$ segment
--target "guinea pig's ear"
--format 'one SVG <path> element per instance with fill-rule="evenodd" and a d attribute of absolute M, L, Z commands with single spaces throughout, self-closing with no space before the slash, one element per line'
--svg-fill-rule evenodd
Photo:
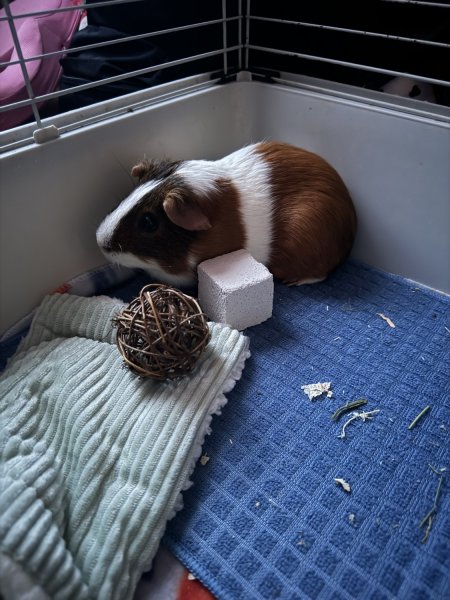
<path fill-rule="evenodd" d="M 132 168 L 131 172 L 131 176 L 139 179 L 140 180 L 148 173 L 151 167 L 150 166 L 148 162 L 144 160 L 139 163 Z"/>
<path fill-rule="evenodd" d="M 163 207 L 169 219 L 178 226 L 190 231 L 196 231 L 207 230 L 211 228 L 211 223 L 200 207 L 194 202 L 190 201 L 186 201 L 176 194 L 168 194 L 163 203 Z"/>

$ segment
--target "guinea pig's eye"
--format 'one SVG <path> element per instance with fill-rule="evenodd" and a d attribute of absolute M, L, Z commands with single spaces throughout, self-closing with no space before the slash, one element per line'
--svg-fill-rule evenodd
<path fill-rule="evenodd" d="M 157 218 L 153 215 L 149 213 L 144 213 L 139 216 L 137 223 L 137 226 L 139 230 L 145 233 L 150 233 L 155 231 L 158 227 L 158 222 Z"/>

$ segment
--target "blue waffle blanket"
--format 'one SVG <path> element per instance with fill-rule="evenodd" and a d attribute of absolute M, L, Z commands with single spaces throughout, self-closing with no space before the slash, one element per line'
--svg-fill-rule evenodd
<path fill-rule="evenodd" d="M 350 262 L 325 283 L 297 288 L 275 285 L 274 318 L 247 331 L 252 354 L 222 416 L 214 422 L 213 433 L 203 448 L 211 460 L 195 471 L 193 487 L 184 495 L 185 509 L 170 523 L 163 542 L 220 600 L 310 600 L 380 600 L 384 599 L 435 600 L 450 599 L 450 298 L 403 279 Z M 355 419 L 347 426 L 345 439 L 338 437 L 351 412 L 336 422 L 330 418 L 336 408 L 363 397 L 368 404 L 357 410 L 376 411 L 370 420 Z M 300 386 L 319 382 L 331 382 L 332 398 L 324 395 L 311 401 Z M 426 406 L 431 407 L 412 429 L 407 427 Z M 421 529 L 419 524 L 436 502 L 435 510 Z M 334 479 L 342 479 L 351 486 L 348 493 Z"/>

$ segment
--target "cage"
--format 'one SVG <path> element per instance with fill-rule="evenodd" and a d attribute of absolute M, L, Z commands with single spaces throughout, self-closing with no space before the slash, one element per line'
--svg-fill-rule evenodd
<path fill-rule="evenodd" d="M 439 491 L 440 509 L 428 545 L 417 543 L 412 514 L 433 503 L 433 486 L 450 466 L 448 389 L 450 261 L 449 6 L 448 2 L 389 0 L 302 3 L 229 0 L 180 5 L 136 0 L 31 3 L 4 0 L 0 22 L 5 48 L 0 65 L 0 84 L 14 71 L 22 89 L 1 103 L 0 297 L 2 341 L 7 344 L 28 324 L 27 318 L 45 296 L 66 282 L 102 268 L 105 261 L 96 244 L 96 226 L 133 188 L 130 169 L 142 156 L 177 159 L 216 159 L 253 141 L 279 139 L 321 154 L 340 172 L 350 191 L 358 213 L 358 231 L 349 268 L 343 275 L 343 288 L 296 289 L 277 292 L 286 330 L 263 324 L 249 343 L 269 361 L 259 368 L 284 374 L 277 384 L 294 411 L 305 411 L 306 421 L 296 425 L 280 413 L 286 446 L 264 433 L 277 418 L 272 387 L 262 392 L 257 358 L 248 378 L 233 391 L 238 415 L 218 425 L 215 469 L 202 470 L 184 509 L 170 527 L 164 543 L 218 598 L 444 598 L 448 592 L 448 490 Z M 379 398 L 386 418 L 377 435 L 351 443 L 354 455 L 335 453 L 344 463 L 335 462 L 310 404 L 300 409 L 293 401 L 292 365 L 289 360 L 295 304 L 301 296 L 304 308 L 322 306 L 322 318 L 314 312 L 315 338 L 323 335 L 320 324 L 338 302 L 334 323 L 345 322 L 350 331 L 368 311 L 350 303 L 362 290 L 375 318 L 393 334 L 403 330 L 410 353 L 390 340 L 380 353 L 384 362 L 368 368 L 351 390 Z M 327 334 L 342 343 L 336 353 L 320 360 L 331 360 L 340 392 L 372 351 L 370 334 L 358 354 L 359 337 L 346 340 L 338 325 Z M 346 460 L 349 473 L 367 474 L 366 484 L 344 499 L 325 487 L 324 477 L 337 477 Z M 408 443 L 399 424 L 433 402 L 430 420 L 424 422 L 422 439 L 415 428 Z M 51 40 L 49 21 L 70 14 L 62 40 Z M 336 367 L 344 355 L 353 355 L 352 374 Z M 322 376 L 313 355 L 308 355 L 311 378 Z M 52 64 L 56 72 L 51 84 L 38 78 Z M 296 495 L 285 480 L 292 479 L 303 492 Z M 303 441 L 298 448 L 292 443 L 297 428 Z M 307 452 L 306 441 L 325 445 Z M 270 336 L 278 350 L 269 358 Z M 253 412 L 241 398 L 256 402 Z"/>

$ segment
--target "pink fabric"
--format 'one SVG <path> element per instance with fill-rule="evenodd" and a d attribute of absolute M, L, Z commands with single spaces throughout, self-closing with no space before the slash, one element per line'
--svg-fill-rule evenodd
<path fill-rule="evenodd" d="M 28 58 L 45 53 L 64 49 L 68 47 L 71 39 L 78 27 L 81 16 L 81 10 L 56 13 L 49 12 L 41 15 L 15 19 L 15 25 L 20 42 L 24 58 Z M 56 91 L 62 72 L 60 61 L 61 56 L 36 59 L 26 63 L 27 70 L 35 96 Z M 5 105 L 28 98 L 21 67 L 17 64 L 4 67 L 0 72 L 0 105 Z M 53 10 L 60 7 L 80 5 L 81 0 L 42 0 L 38 3 L 33 0 L 16 0 L 9 5 L 13 15 L 17 15 L 38 10 Z M 15 50 L 9 25 L 6 21 L 0 21 L 0 58 L 1 62 L 17 60 L 17 54 Z M 23 107 L 6 112 L 0 113 L 0 130 L 8 129 L 21 123 L 33 115 L 30 107 Z M 5 9 L 1 9 L 0 15 L 5 16 Z"/>
<path fill-rule="evenodd" d="M 20 64 L 14 64 L 3 70 L 0 76 L 0 104 L 6 104 L 15 100 L 18 94 L 23 91 L 24 83 Z M 43 49 L 38 23 L 34 20 L 25 21 L 19 25 L 18 35 L 24 57 L 34 56 L 42 53 Z M 30 80 L 33 80 L 37 75 L 42 63 L 42 59 L 26 63 L 26 67 Z M 12 61 L 17 60 L 18 56 L 14 48 L 9 58 Z"/>

